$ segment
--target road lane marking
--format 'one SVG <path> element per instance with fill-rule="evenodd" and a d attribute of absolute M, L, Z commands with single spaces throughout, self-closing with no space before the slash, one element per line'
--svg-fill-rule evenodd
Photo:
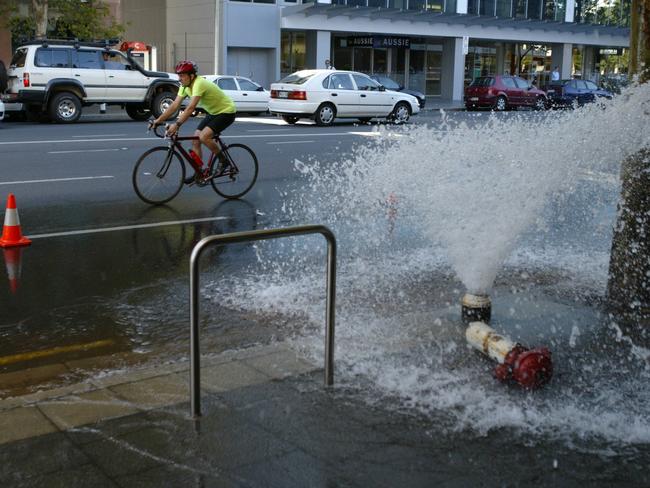
<path fill-rule="evenodd" d="M 95 137 L 119 137 L 126 136 L 129 134 L 89 134 L 85 135 L 81 135 L 71 136 L 74 138 Z"/>
<path fill-rule="evenodd" d="M 61 354 L 70 352 L 83 351 L 114 345 L 114 340 L 106 339 L 87 343 L 76 344 L 67 346 L 58 346 L 50 349 L 17 354 L 0 357 L 0 366 L 6 365 L 29 360 Z"/>
<path fill-rule="evenodd" d="M 92 176 L 88 177 L 81 177 L 59 178 L 53 179 L 31 180 L 16 181 L 4 182 L 0 182 L 0 185 L 25 184 L 36 183 L 63 182 L 66 181 L 93 180 L 91 179 L 107 179 L 116 178 L 113 176 Z"/>
<path fill-rule="evenodd" d="M 79 235 L 128 230 L 159 227 L 173 225 L 177 225 L 224 220 L 229 220 L 229 217 L 219 216 L 221 217 L 213 217 L 194 219 L 158 222 L 154 223 L 132 225 L 112 227 L 106 228 L 86 229 L 61 232 L 43 234 L 31 235 L 28 238 L 33 239 Z"/>
<path fill-rule="evenodd" d="M 323 133 L 313 133 L 300 134 L 296 133 L 286 134 L 248 134 L 242 135 L 236 134 L 220 136 L 223 139 L 246 139 L 268 137 L 319 137 L 342 136 L 366 134 L 366 132 L 350 131 L 345 132 Z M 61 140 L 29 141 L 20 141 L 10 142 L 8 141 L 0 142 L 0 145 L 14 145 L 37 144 L 81 143 L 90 142 L 114 142 L 137 141 L 148 141 L 153 142 L 157 140 L 148 136 L 141 138 L 128 138 L 106 139 L 79 139 Z"/>
<path fill-rule="evenodd" d="M 316 141 L 310 140 L 304 140 L 302 141 L 280 141 L 272 142 L 268 142 L 266 143 L 272 145 L 283 144 L 295 144 L 312 143 Z"/>
<path fill-rule="evenodd" d="M 98 149 L 82 150 L 78 150 L 56 151 L 49 151 L 48 154 L 57 154 L 80 153 L 101 152 L 124 151 L 129 149 L 125 147 L 120 148 Z"/>

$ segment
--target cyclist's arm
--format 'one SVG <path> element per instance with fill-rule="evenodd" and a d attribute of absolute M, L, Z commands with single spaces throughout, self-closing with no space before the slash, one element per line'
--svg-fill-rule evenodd
<path fill-rule="evenodd" d="M 173 103 L 156 119 L 153 121 L 156 126 L 161 124 L 175 113 L 179 109 L 184 97 L 177 96 Z"/>
<path fill-rule="evenodd" d="M 200 96 L 194 96 L 190 98 L 190 102 L 186 108 L 181 112 L 177 118 L 176 123 L 179 126 L 183 124 L 186 120 L 190 118 L 192 114 L 195 110 L 201 98 Z"/>

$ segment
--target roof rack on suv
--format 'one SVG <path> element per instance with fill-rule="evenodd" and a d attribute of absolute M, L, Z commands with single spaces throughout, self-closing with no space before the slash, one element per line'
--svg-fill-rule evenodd
<path fill-rule="evenodd" d="M 76 38 L 71 38 L 67 39 L 61 38 L 37 38 L 33 39 L 21 41 L 20 46 L 37 44 L 41 44 L 44 48 L 50 45 L 72 45 L 77 49 L 82 46 L 87 47 L 99 47 L 108 49 L 119 44 L 119 39 L 109 39 L 86 41 L 82 41 Z"/>

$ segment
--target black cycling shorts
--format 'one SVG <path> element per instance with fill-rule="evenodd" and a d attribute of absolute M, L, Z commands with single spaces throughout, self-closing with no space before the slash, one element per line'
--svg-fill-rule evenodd
<path fill-rule="evenodd" d="M 197 127 L 196 129 L 200 131 L 207 127 L 211 128 L 215 135 L 218 135 L 235 121 L 235 113 L 223 113 L 214 115 L 207 114 Z"/>

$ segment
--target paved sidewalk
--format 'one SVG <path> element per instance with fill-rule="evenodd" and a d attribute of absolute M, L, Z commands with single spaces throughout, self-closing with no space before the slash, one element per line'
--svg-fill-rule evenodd
<path fill-rule="evenodd" d="M 13 487 L 326 487 L 332 487 L 531 486 L 648 486 L 647 454 L 628 452 L 606 456 L 576 451 L 562 442 L 534 442 L 502 430 L 483 435 L 456 430 L 443 413 L 427 417 L 396 411 L 387 400 L 368 405 L 363 392 L 340 385 L 324 388 L 322 369 L 301 359 L 283 343 L 221 354 L 202 361 L 203 416 L 198 422 L 189 418 L 188 363 L 105 373 L 79 384 L 0 401 L 0 486 Z"/>

